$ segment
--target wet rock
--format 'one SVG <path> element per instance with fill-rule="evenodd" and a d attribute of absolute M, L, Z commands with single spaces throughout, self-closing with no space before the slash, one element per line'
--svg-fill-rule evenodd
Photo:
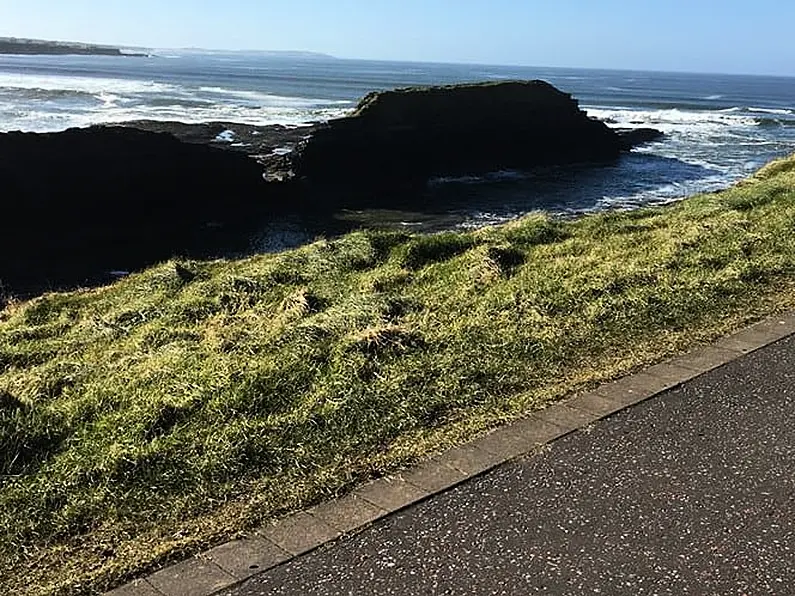
<path fill-rule="evenodd" d="M 652 128 L 637 128 L 633 129 L 614 129 L 620 138 L 624 149 L 628 151 L 637 146 L 662 139 L 665 135 L 663 132 Z"/>

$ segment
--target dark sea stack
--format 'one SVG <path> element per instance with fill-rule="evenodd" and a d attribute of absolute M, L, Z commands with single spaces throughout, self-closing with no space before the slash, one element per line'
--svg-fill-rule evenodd
<path fill-rule="evenodd" d="M 618 136 L 604 124 L 589 118 L 571 96 L 542 81 L 518 81 L 404 89 L 368 94 L 350 117 L 332 121 L 316 130 L 310 139 L 300 144 L 294 159 L 295 173 L 315 185 L 387 188 L 422 183 L 432 176 L 444 175 L 473 174 L 507 168 L 523 168 L 542 165 L 613 160 L 625 148 Z"/>
<path fill-rule="evenodd" d="M 104 270 L 131 270 L 181 254 L 195 256 L 211 253 L 213 244 L 239 226 L 261 218 L 263 213 L 279 201 L 273 186 L 263 180 L 262 167 L 248 156 L 203 145 L 184 143 L 170 135 L 117 127 L 95 127 L 48 134 L 20 133 L 0 134 L 0 182 L 2 189 L 0 212 L 0 281 L 12 289 L 77 283 Z"/>

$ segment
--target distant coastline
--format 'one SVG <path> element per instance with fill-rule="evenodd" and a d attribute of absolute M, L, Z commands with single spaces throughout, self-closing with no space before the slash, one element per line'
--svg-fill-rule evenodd
<path fill-rule="evenodd" d="M 34 39 L 12 38 L 0 37 L 0 54 L 11 55 L 95 55 L 118 56 L 147 56 L 145 54 L 122 51 L 120 48 L 82 43 L 39 40 Z"/>

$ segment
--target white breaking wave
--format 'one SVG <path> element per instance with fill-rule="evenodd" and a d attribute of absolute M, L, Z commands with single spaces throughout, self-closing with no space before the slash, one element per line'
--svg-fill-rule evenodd
<path fill-rule="evenodd" d="M 180 105 L 132 108 L 118 107 L 105 108 L 79 113 L 73 112 L 69 113 L 33 110 L 21 110 L 12 106 L 0 104 L 0 132 L 20 131 L 31 132 L 55 132 L 71 128 L 81 128 L 99 124 L 115 124 L 138 120 L 171 121 L 195 124 L 218 121 L 233 122 L 255 126 L 275 125 L 304 126 L 316 121 L 325 121 L 343 116 L 347 110 L 321 108 L 309 110 L 303 110 L 271 108 L 248 108 L 236 106 L 216 106 L 205 108 L 186 108 Z"/>
<path fill-rule="evenodd" d="M 260 105 L 273 106 L 279 106 L 302 107 L 308 108 L 326 105 L 352 106 L 353 102 L 345 100 L 327 100 L 315 98 L 291 97 L 283 96 L 255 91 L 229 89 L 221 87 L 200 87 L 198 92 L 236 99 L 241 99 L 254 102 Z"/>
<path fill-rule="evenodd" d="M 603 121 L 613 126 L 629 128 L 649 127 L 656 128 L 667 134 L 692 132 L 701 134 L 713 132 L 723 132 L 730 127 L 746 128 L 758 125 L 758 121 L 752 116 L 726 111 L 687 111 L 678 109 L 638 110 L 619 107 L 615 108 L 585 107 L 589 116 Z"/>
<path fill-rule="evenodd" d="M 759 113 L 777 115 L 795 115 L 795 111 L 790 109 L 777 109 L 757 108 L 748 108 L 748 112 Z"/>
<path fill-rule="evenodd" d="M 151 81 L 108 78 L 65 76 L 54 76 L 4 73 L 0 72 L 0 89 L 13 89 L 55 91 L 70 91 L 95 95 L 109 93 L 125 95 L 136 94 L 161 94 L 173 92 L 179 87 L 173 85 Z"/>
<path fill-rule="evenodd" d="M 102 101 L 104 106 L 109 107 L 113 107 L 117 105 L 122 102 L 126 100 L 117 94 L 103 92 L 99 94 L 98 93 L 97 98 Z"/>
<path fill-rule="evenodd" d="M 69 128 L 141 120 L 174 121 L 189 123 L 199 123 L 222 120 L 258 126 L 278 124 L 299 126 L 344 116 L 353 102 L 299 97 L 288 97 L 254 91 L 228 89 L 223 87 L 193 87 L 139 80 L 69 76 L 46 76 L 0 73 L 0 131 L 53 132 Z"/>
<path fill-rule="evenodd" d="M 231 130 L 225 130 L 217 135 L 215 140 L 221 142 L 226 142 L 231 143 L 235 141 L 236 134 Z"/>

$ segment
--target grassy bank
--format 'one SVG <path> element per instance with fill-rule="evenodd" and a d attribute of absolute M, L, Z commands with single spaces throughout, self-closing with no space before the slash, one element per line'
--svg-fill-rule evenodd
<path fill-rule="evenodd" d="M 232 536 L 267 519 L 326 498 L 581 389 L 675 353 L 773 311 L 795 305 L 795 157 L 769 165 L 754 178 L 725 192 L 695 197 L 670 207 L 587 217 L 575 222 L 557 222 L 538 214 L 506 226 L 471 233 L 416 237 L 393 233 L 360 232 L 293 251 L 232 262 L 170 262 L 97 290 L 50 295 L 5 307 L 0 320 L 0 592 L 19 594 L 89 593 Z"/>

